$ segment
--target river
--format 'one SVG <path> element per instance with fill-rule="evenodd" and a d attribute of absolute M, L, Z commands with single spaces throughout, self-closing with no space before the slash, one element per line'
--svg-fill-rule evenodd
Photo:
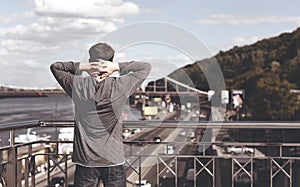
<path fill-rule="evenodd" d="M 31 120 L 55 120 L 59 119 L 62 120 L 66 120 L 73 119 L 73 105 L 71 100 L 68 96 L 60 95 L 62 96 L 42 97 L 38 97 L 16 98 L 10 98 L 0 99 L 0 124 L 15 122 Z"/>

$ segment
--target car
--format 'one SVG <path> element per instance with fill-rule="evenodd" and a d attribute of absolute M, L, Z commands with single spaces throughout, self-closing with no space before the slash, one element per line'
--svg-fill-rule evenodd
<path fill-rule="evenodd" d="M 196 141 L 196 137 L 190 137 L 190 142 L 195 142 Z"/>
<path fill-rule="evenodd" d="M 194 137 L 195 137 L 195 132 L 193 130 L 192 132 L 188 132 L 187 137 L 191 138 Z"/>
<path fill-rule="evenodd" d="M 233 142 L 233 139 L 228 135 L 226 135 L 222 137 L 222 142 Z"/>
<path fill-rule="evenodd" d="M 158 137 L 154 137 L 153 140 L 155 143 L 161 143 L 161 138 L 157 136 Z"/>
<path fill-rule="evenodd" d="M 151 183 L 149 181 L 145 180 L 140 180 L 142 181 L 136 180 L 135 182 L 135 186 L 138 187 L 151 187 Z"/>
<path fill-rule="evenodd" d="M 181 131 L 180 134 L 180 136 L 186 136 L 186 131 Z"/>
<path fill-rule="evenodd" d="M 140 128 L 136 128 L 132 129 L 131 135 L 132 134 L 136 134 L 141 132 Z"/>
<path fill-rule="evenodd" d="M 123 130 L 123 137 L 124 139 L 128 138 L 131 134 L 131 133 L 130 129 L 126 129 L 128 128 L 124 129 Z"/>
<path fill-rule="evenodd" d="M 146 141 L 146 139 L 145 138 L 142 138 L 138 139 L 138 140 L 136 144 L 140 146 L 143 146 L 147 144 Z"/>
<path fill-rule="evenodd" d="M 244 153 L 249 154 L 254 154 L 254 149 L 249 147 L 235 146 L 231 146 L 233 147 L 226 147 L 226 152 L 232 154 L 246 154 Z"/>
<path fill-rule="evenodd" d="M 65 178 L 63 177 L 53 177 L 50 182 L 50 187 L 63 187 L 65 184 Z"/>
<path fill-rule="evenodd" d="M 190 121 L 197 121 L 198 120 L 198 116 L 195 114 L 194 114 L 190 117 Z"/>

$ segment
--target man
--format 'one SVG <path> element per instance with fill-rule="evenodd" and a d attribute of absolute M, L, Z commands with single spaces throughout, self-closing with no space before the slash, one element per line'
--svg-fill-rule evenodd
<path fill-rule="evenodd" d="M 108 44 L 100 43 L 91 47 L 89 51 L 90 56 L 89 63 L 59 62 L 52 64 L 50 68 L 55 78 L 66 92 L 72 98 L 75 108 L 75 118 L 74 139 L 72 160 L 76 165 L 74 180 L 74 186 L 78 187 L 85 186 L 98 186 L 101 179 L 106 187 L 122 187 L 126 186 L 126 179 L 124 167 L 125 160 L 123 147 L 121 114 L 124 105 L 129 96 L 135 91 L 146 78 L 150 72 L 151 66 L 147 63 L 137 62 L 113 63 L 114 51 Z M 115 71 L 120 71 L 120 77 L 108 77 Z M 80 75 L 83 70 L 91 76 L 84 77 Z"/>

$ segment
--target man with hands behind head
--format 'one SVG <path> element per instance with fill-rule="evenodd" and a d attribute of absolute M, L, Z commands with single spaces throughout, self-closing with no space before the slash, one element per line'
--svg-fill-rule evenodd
<path fill-rule="evenodd" d="M 74 139 L 72 161 L 77 164 L 74 177 L 74 186 L 79 187 L 86 186 L 97 187 L 101 179 L 105 187 L 126 187 L 126 179 L 124 166 L 125 160 L 123 147 L 122 130 L 122 119 L 121 119 L 123 107 L 131 94 L 137 89 L 150 73 L 151 65 L 147 63 L 134 61 L 130 62 L 118 63 L 113 63 L 114 51 L 108 44 L 100 43 L 91 47 L 89 51 L 90 58 L 89 63 L 69 62 L 57 62 L 52 64 L 50 68 L 55 78 L 66 92 L 72 98 L 75 109 L 75 118 Z M 111 74 L 117 71 L 120 73 L 120 77 L 110 77 Z M 91 76 L 84 77 L 80 74 L 84 71 Z"/>

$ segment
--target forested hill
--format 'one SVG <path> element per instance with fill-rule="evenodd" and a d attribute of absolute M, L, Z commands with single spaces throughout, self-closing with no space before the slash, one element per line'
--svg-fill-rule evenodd
<path fill-rule="evenodd" d="M 250 45 L 239 47 L 235 47 L 225 52 L 221 51 L 214 57 L 218 62 L 222 70 L 228 90 L 235 89 L 244 89 L 246 94 L 245 104 L 245 108 L 251 116 L 250 119 L 257 120 L 291 120 L 300 119 L 299 106 L 297 102 L 297 96 L 290 93 L 290 89 L 300 89 L 300 27 L 292 33 L 284 33 L 276 37 L 262 40 Z M 210 90 L 205 77 L 199 68 L 198 63 L 203 63 L 211 59 L 206 59 L 201 61 L 198 61 L 193 64 L 177 70 L 170 75 L 172 78 L 183 81 L 186 79 L 182 77 L 188 75 L 191 79 L 196 88 L 203 90 Z"/>

